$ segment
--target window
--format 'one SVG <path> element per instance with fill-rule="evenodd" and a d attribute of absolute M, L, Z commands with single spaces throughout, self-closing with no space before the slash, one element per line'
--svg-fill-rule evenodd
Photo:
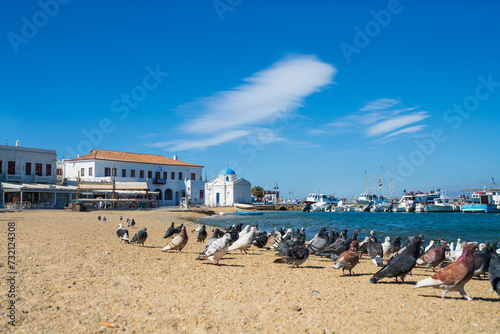
<path fill-rule="evenodd" d="M 2 170 L 2 161 L 0 161 L 0 173 L 1 175 L 3 171 Z"/>
<path fill-rule="evenodd" d="M 132 169 L 131 172 L 131 177 L 134 178 L 135 178 L 135 170 Z"/>
<path fill-rule="evenodd" d="M 155 173 L 155 177 L 156 179 L 160 179 L 161 177 L 161 172 L 157 171 Z"/>
<path fill-rule="evenodd" d="M 165 192 L 165 200 L 169 200 L 168 201 L 172 200 L 173 196 L 173 193 L 171 189 L 167 189 Z"/>
<path fill-rule="evenodd" d="M 171 172 L 171 179 L 174 180 L 175 178 L 175 172 Z"/>
<path fill-rule="evenodd" d="M 191 180 L 196 180 L 196 174 L 195 173 L 191 173 Z"/>
<path fill-rule="evenodd" d="M 31 176 L 31 164 L 30 162 L 26 162 L 25 171 L 25 175 L 29 176 L 30 174 Z"/>
<path fill-rule="evenodd" d="M 61 176 L 62 176 L 62 169 L 61 168 L 57 168 L 56 171 L 56 175 Z"/>
<path fill-rule="evenodd" d="M 140 170 L 140 178 L 143 179 L 144 177 L 144 170 Z"/>
<path fill-rule="evenodd" d="M 184 190 L 182 190 L 182 195 L 181 193 L 182 197 L 184 197 L 185 199 L 186 195 L 186 191 Z"/>
<path fill-rule="evenodd" d="M 179 172 L 178 175 L 178 179 L 181 180 L 182 180 L 182 172 Z"/>
<path fill-rule="evenodd" d="M 89 176 L 92 176 L 92 172 L 93 170 L 92 169 L 94 168 L 90 167 L 89 168 Z"/>
<path fill-rule="evenodd" d="M 126 177 L 126 169 L 122 169 L 122 177 Z"/>
<path fill-rule="evenodd" d="M 42 176 L 42 164 L 40 163 L 36 163 L 35 166 L 35 175 L 40 176 Z"/>
<path fill-rule="evenodd" d="M 111 168 L 107 167 L 105 167 L 105 171 L 104 176 L 107 177 L 111 176 Z"/>
<path fill-rule="evenodd" d="M 85 169 L 86 168 L 81 168 L 80 177 L 83 177 L 85 175 L 85 171 L 84 173 Z"/>
<path fill-rule="evenodd" d="M 200 200 L 203 200 L 204 198 L 204 190 L 200 190 Z"/>
<path fill-rule="evenodd" d="M 50 164 L 46 164 L 46 176 L 51 176 L 52 165 Z"/>
<path fill-rule="evenodd" d="M 8 164 L 8 174 L 11 175 L 15 175 L 15 161 L 9 161 Z"/>
<path fill-rule="evenodd" d="M 153 178 L 152 177 L 152 171 L 148 171 L 148 175 L 147 173 L 149 179 Z"/>
<path fill-rule="evenodd" d="M 113 175 L 116 176 L 117 176 L 117 169 L 115 168 L 113 168 Z"/>
<path fill-rule="evenodd" d="M 168 173 L 167 172 L 163 172 L 163 179 L 167 180 Z"/>

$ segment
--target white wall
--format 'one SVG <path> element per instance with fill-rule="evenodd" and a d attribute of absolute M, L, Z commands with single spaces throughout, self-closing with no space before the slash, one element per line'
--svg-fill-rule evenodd
<path fill-rule="evenodd" d="M 14 146 L 0 145 L 0 159 L 2 166 L 2 172 L 0 175 L 0 181 L 8 181 L 12 182 L 16 181 L 20 182 L 29 183 L 41 182 L 46 183 L 56 183 L 57 154 L 55 150 L 38 149 Z M 15 161 L 15 176 L 8 175 L 8 161 Z M 37 163 L 42 163 L 42 177 L 35 177 L 35 167 Z M 26 162 L 31 162 L 31 175 L 26 175 Z M 47 177 L 46 170 L 46 165 L 51 165 L 51 175 Z"/>

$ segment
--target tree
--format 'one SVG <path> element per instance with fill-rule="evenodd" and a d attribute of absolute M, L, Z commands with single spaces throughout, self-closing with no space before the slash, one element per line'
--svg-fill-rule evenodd
<path fill-rule="evenodd" d="M 253 188 L 252 186 L 251 192 L 252 196 L 256 197 L 254 198 L 262 199 L 264 196 L 264 189 L 262 187 L 258 186 L 254 186 Z"/>

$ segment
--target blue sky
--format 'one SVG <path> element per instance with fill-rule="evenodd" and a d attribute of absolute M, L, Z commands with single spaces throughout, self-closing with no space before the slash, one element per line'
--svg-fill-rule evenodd
<path fill-rule="evenodd" d="M 303 197 L 315 190 L 350 197 L 365 191 L 365 170 L 373 188 L 372 166 L 379 179 L 381 163 L 386 181 L 390 168 L 396 197 L 404 190 L 428 190 L 440 186 L 455 195 L 462 188 L 492 186 L 492 176 L 500 183 L 498 143 L 500 100 L 499 2 L 431 1 L 228 1 L 94 1 L 42 0 L 2 3 L 0 13 L 1 56 L 0 143 L 20 141 L 22 146 L 56 149 L 59 158 L 87 153 L 93 148 L 179 156 L 180 160 L 204 165 L 209 180 L 228 164 L 253 184 L 272 189 L 276 181 L 283 194 Z"/>

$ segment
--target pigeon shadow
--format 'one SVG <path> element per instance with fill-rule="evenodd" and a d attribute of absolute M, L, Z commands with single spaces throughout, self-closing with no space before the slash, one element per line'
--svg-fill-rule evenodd
<path fill-rule="evenodd" d="M 365 276 L 373 276 L 373 274 L 369 273 L 356 273 L 358 274 L 354 273 L 350 274 L 346 273 L 345 275 L 339 275 L 339 277 L 348 277 Z"/>
<path fill-rule="evenodd" d="M 300 268 L 316 269 L 325 269 L 325 267 L 317 266 L 300 266 Z"/>
<path fill-rule="evenodd" d="M 219 263 L 219 265 L 218 266 L 223 267 L 244 267 L 243 265 L 229 264 Z M 213 265 L 217 266 L 218 265 L 216 265 L 213 263 L 207 262 L 202 263 L 205 265 Z"/>
<path fill-rule="evenodd" d="M 474 297 L 470 297 L 475 301 L 483 301 L 496 302 L 500 302 L 500 298 L 492 298 Z M 446 300 L 460 300 L 467 301 L 464 297 L 460 296 L 459 297 L 451 296 L 445 295 Z M 441 299 L 441 295 L 419 295 L 419 296 L 427 298 L 434 298 Z"/>
<path fill-rule="evenodd" d="M 401 285 L 416 285 L 417 283 L 418 282 L 406 281 L 404 283 L 400 281 L 396 282 L 397 281 L 379 281 L 374 284 L 384 284 Z"/>
<path fill-rule="evenodd" d="M 159 246 L 138 246 L 132 245 L 130 246 L 141 248 L 151 248 L 156 249 L 154 248 L 159 249 L 157 248 L 162 249 L 165 247 Z"/>

